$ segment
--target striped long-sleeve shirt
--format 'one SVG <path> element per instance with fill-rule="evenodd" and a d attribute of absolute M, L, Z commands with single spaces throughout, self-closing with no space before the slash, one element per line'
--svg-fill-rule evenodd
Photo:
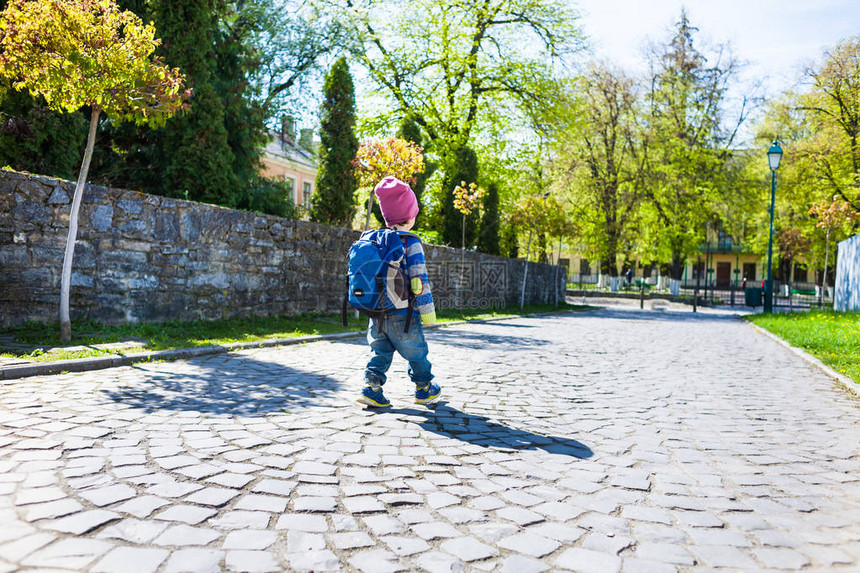
<path fill-rule="evenodd" d="M 422 324 L 432 324 L 436 321 L 435 308 L 431 291 L 424 252 L 421 241 L 415 234 L 404 231 L 397 231 L 405 243 L 406 255 L 406 266 L 412 291 L 415 296 L 414 308 L 421 316 Z M 396 314 L 407 314 L 407 309 L 396 310 Z"/>

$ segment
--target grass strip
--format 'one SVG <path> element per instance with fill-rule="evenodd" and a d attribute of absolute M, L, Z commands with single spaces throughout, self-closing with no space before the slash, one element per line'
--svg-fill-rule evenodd
<path fill-rule="evenodd" d="M 797 348 L 802 348 L 838 372 L 852 378 L 855 383 L 860 381 L 860 313 L 841 313 L 829 311 L 812 310 L 808 312 L 760 314 L 747 316 L 746 320 L 773 333 Z"/>
<path fill-rule="evenodd" d="M 339 314 L 308 314 L 289 316 L 235 318 L 207 321 L 148 323 L 107 326 L 91 321 L 74 321 L 72 325 L 73 340 L 64 346 L 59 339 L 59 326 L 48 323 L 28 323 L 20 327 L 0 331 L 0 339 L 13 342 L 14 346 L 0 347 L 0 357 L 48 362 L 117 354 L 129 355 L 142 352 L 229 344 L 239 342 L 251 342 L 316 335 L 364 331 L 367 327 L 367 317 L 356 318 L 351 310 L 348 314 L 348 325 L 344 328 Z M 559 311 L 588 309 L 589 307 L 559 303 L 559 305 L 527 305 L 521 310 L 518 306 L 492 310 L 482 309 L 450 309 L 437 311 L 437 322 L 441 323 L 464 320 L 475 320 Z M 96 345 L 131 343 L 128 347 L 103 348 Z"/>

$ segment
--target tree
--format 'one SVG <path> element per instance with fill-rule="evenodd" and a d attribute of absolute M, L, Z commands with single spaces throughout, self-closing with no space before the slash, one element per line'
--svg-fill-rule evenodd
<path fill-rule="evenodd" d="M 167 67 L 151 56 L 159 42 L 152 25 L 144 25 L 138 17 L 127 11 L 120 11 L 112 0 L 32 0 L 9 3 L 0 16 L 0 76 L 9 81 L 16 90 L 28 90 L 33 97 L 41 96 L 54 111 L 73 112 L 85 106 L 90 108 L 90 121 L 86 147 L 73 198 L 61 280 L 60 322 L 62 341 L 70 341 L 69 294 L 71 270 L 78 224 L 78 214 L 92 156 L 99 116 L 103 112 L 113 121 L 132 121 L 140 125 L 160 126 L 179 109 L 186 94 L 182 89 L 183 78 L 177 69 Z"/>
<path fill-rule="evenodd" d="M 826 55 L 826 59 L 819 69 L 809 68 L 806 74 L 814 81 L 811 91 L 802 98 L 800 108 L 809 112 L 821 147 L 815 158 L 819 179 L 830 191 L 828 195 L 835 194 L 852 206 L 855 211 L 860 211 L 860 35 L 839 43 Z"/>
<path fill-rule="evenodd" d="M 428 151 L 427 144 L 419 126 L 412 117 L 407 115 L 402 121 L 398 130 L 397 137 L 409 142 L 413 143 L 424 150 L 424 170 L 414 175 L 414 184 L 412 188 L 416 196 L 419 205 L 422 205 L 422 197 L 426 188 L 427 180 L 431 177 L 438 167 L 436 162 L 428 158 L 427 151 Z M 417 230 L 421 228 L 422 217 L 420 212 L 416 219 L 415 225 L 412 229 Z"/>
<path fill-rule="evenodd" d="M 461 181 L 472 182 L 478 181 L 478 172 L 477 155 L 471 147 L 465 146 L 458 149 L 454 155 L 447 158 L 449 162 L 442 164 L 445 175 L 442 180 L 441 191 L 440 212 L 442 224 L 441 235 L 444 244 L 455 245 L 461 242 L 463 231 L 463 215 L 456 209 L 454 191 Z M 473 245 L 477 223 L 477 214 L 465 216 L 465 245 Z"/>
<path fill-rule="evenodd" d="M 821 289 L 822 296 L 828 285 L 828 266 L 831 232 L 836 232 L 860 220 L 860 213 L 854 210 L 848 202 L 835 195 L 831 201 L 822 200 L 813 204 L 808 213 L 817 219 L 816 228 L 825 230 L 825 247 Z"/>
<path fill-rule="evenodd" d="M 374 140 L 362 143 L 355 157 L 353 164 L 356 168 L 361 187 L 370 189 L 367 205 L 365 229 L 369 228 L 370 218 L 373 206 L 373 189 L 382 178 L 391 175 L 411 185 L 414 184 L 416 176 L 424 170 L 423 151 L 420 147 L 413 143 L 400 138 L 392 137 L 382 140 Z"/>
<path fill-rule="evenodd" d="M 726 91 L 737 71 L 737 65 L 722 47 L 710 59 L 695 48 L 693 42 L 694 29 L 683 10 L 672 38 L 666 45 L 655 48 L 650 58 L 651 70 L 645 101 L 647 108 L 642 133 L 634 150 L 635 162 L 642 166 L 641 189 L 647 200 L 643 205 L 658 224 L 657 245 L 660 258 L 670 261 L 671 278 L 679 280 L 686 258 L 698 249 L 707 221 L 711 218 L 711 205 L 725 188 L 725 168 L 731 157 L 730 148 L 738 128 L 746 118 L 745 105 L 731 130 L 723 127 L 723 108 Z"/>
<path fill-rule="evenodd" d="M 485 199 L 481 216 L 477 245 L 478 250 L 487 254 L 500 255 L 500 245 L 499 228 L 500 224 L 499 203 L 499 194 L 498 187 L 495 182 L 491 182 L 487 187 L 487 194 Z"/>
<path fill-rule="evenodd" d="M 358 185 L 352 163 L 360 146 L 354 132 L 356 118 L 354 88 L 346 59 L 342 57 L 335 62 L 326 78 L 323 90 L 324 99 L 321 108 L 321 131 L 320 164 L 316 181 L 316 193 L 312 200 L 311 219 L 321 223 L 349 226 L 355 213 L 355 195 Z"/>
<path fill-rule="evenodd" d="M 554 77 L 552 64 L 581 49 L 581 34 L 575 26 L 575 16 L 563 2 L 556 0 L 487 0 L 480 2 L 461 2 L 457 0 L 415 0 L 405 10 L 390 2 L 342 0 L 329 3 L 345 12 L 341 19 L 353 23 L 355 36 L 360 38 L 356 54 L 380 89 L 390 99 L 395 117 L 410 115 L 427 132 L 430 142 L 443 157 L 470 143 L 473 130 L 487 110 L 488 97 L 523 109 L 542 106 L 551 91 L 544 89 L 547 79 Z M 532 50 L 523 50 L 522 45 L 529 45 Z"/>
<path fill-rule="evenodd" d="M 629 231 L 628 224 L 638 206 L 640 195 L 637 191 L 637 166 L 634 156 L 636 94 L 633 81 L 619 72 L 597 64 L 592 64 L 588 73 L 575 85 L 581 100 L 577 106 L 582 111 L 558 141 L 561 156 L 568 173 L 567 193 L 571 198 L 582 226 L 583 237 L 600 262 L 600 274 L 617 277 L 619 252 Z"/>

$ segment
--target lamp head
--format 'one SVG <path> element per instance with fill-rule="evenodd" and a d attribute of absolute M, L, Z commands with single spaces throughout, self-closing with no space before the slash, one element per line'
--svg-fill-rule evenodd
<path fill-rule="evenodd" d="M 770 169 L 774 171 L 778 169 L 780 164 L 781 159 L 783 152 L 781 148 L 777 139 L 776 138 L 767 153 Z"/>

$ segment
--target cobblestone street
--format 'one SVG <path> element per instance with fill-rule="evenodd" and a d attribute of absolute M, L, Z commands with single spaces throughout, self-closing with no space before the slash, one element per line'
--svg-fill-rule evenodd
<path fill-rule="evenodd" d="M 508 571 L 514 573 L 553 571 L 610 572 L 860 570 L 860 404 L 822 373 L 749 325 L 727 314 L 615 309 L 460 325 L 427 331 L 434 371 L 446 398 L 434 410 L 414 405 L 404 362 L 396 357 L 385 391 L 393 408 L 369 411 L 355 403 L 368 353 L 363 338 L 239 352 L 191 360 L 0 382 L 0 571 L 92 571 L 97 573 L 327 571 Z"/>

